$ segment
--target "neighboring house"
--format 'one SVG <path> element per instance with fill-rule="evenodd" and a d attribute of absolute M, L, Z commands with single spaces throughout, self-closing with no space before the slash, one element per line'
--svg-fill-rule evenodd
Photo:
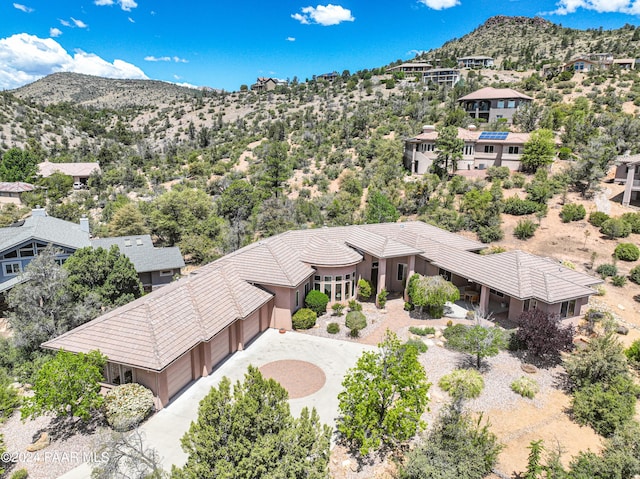
<path fill-rule="evenodd" d="M 422 73 L 428 71 L 433 67 L 430 63 L 422 62 L 407 62 L 402 64 L 391 67 L 386 70 L 387 73 L 401 72 L 410 74 L 415 73 Z"/>
<path fill-rule="evenodd" d="M 178 247 L 171 247 L 155 248 L 150 235 L 136 235 L 134 236 L 127 236 L 97 239 L 92 239 L 91 243 L 94 248 L 101 247 L 108 250 L 114 245 L 118 247 L 119 251 L 131 260 L 146 291 L 150 291 L 173 281 L 174 277 L 178 276 L 185 265 L 182 255 Z"/>
<path fill-rule="evenodd" d="M 492 57 L 484 56 L 469 56 L 465 57 L 459 58 L 457 60 L 459 67 L 464 68 L 490 68 L 494 66 L 494 60 Z"/>
<path fill-rule="evenodd" d="M 256 82 L 251 86 L 251 90 L 259 92 L 264 91 L 273 91 L 278 86 L 287 86 L 287 80 L 280 80 L 275 78 L 263 77 L 258 77 Z"/>
<path fill-rule="evenodd" d="M 100 173 L 101 170 L 98 162 L 60 163 L 54 163 L 46 161 L 38 165 L 39 174 L 43 177 L 48 177 L 57 172 L 72 177 L 74 183 L 74 187 L 82 186 L 86 185 L 90 176 L 94 173 Z"/>
<path fill-rule="evenodd" d="M 468 129 L 458 128 L 458 138 L 464 139 L 463 154 L 462 159 L 457 162 L 457 171 L 472 170 L 484 170 L 492 166 L 506 166 L 514 172 L 520 169 L 520 160 L 524 149 L 524 145 L 530 138 L 530 134 L 526 133 L 498 132 L 479 131 L 474 128 Z M 436 145 L 438 134 L 434 126 L 426 125 L 421 134 L 405 140 L 404 159 L 405 168 L 415 174 L 421 175 L 427 173 L 437 156 Z"/>
<path fill-rule="evenodd" d="M 407 222 L 337 227 L 290 231 L 256 242 L 203 267 L 192 274 L 102 316 L 43 344 L 44 348 L 83 352 L 98 349 L 109 358 L 104 377 L 107 386 L 128 382 L 138 382 L 153 390 L 158 408 L 163 407 L 192 381 L 209 374 L 229 355 L 246 347 L 248 343 L 269 327 L 291 329 L 292 314 L 304 305 L 305 296 L 313 289 L 326 292 L 331 302 L 345 302 L 356 297 L 358 279 L 369 280 L 377 294 L 384 288 L 391 293 L 404 293 L 407 281 L 414 273 L 445 276 L 464 292 L 476 298 L 481 309 L 515 320 L 525 311 L 535 308 L 566 317 L 579 315 L 594 291 L 592 287 L 603 280 L 563 267 L 559 262 L 518 251 L 487 255 L 477 254 L 485 245 L 421 222 Z"/>
<path fill-rule="evenodd" d="M 0 182 L 0 204 L 12 203 L 17 205 L 21 204 L 21 197 L 24 192 L 34 191 L 35 186 L 31 184 L 23 182 Z"/>
<path fill-rule="evenodd" d="M 438 85 L 443 85 L 448 87 L 452 87 L 460 81 L 461 77 L 459 69 L 443 68 L 435 68 L 424 72 L 422 77 L 425 84 L 432 83 Z"/>
<path fill-rule="evenodd" d="M 640 192 L 640 154 L 630 155 L 618 156 L 616 163 L 617 167 L 615 173 L 614 182 L 626 185 L 625 186 L 622 202 L 622 206 L 629 206 L 631 202 L 638 199 L 638 192 Z"/>
<path fill-rule="evenodd" d="M 329 73 L 325 73 L 315 76 L 316 80 L 322 80 L 330 82 L 332 82 L 339 77 L 339 74 L 335 71 Z"/>
<path fill-rule="evenodd" d="M 61 264 L 78 249 L 91 246 L 96 248 L 101 246 L 107 248 L 114 244 L 118 246 L 121 252 L 131 260 L 146 290 L 150 290 L 172 281 L 184 266 L 184 262 L 178 248 L 154 248 L 150 236 L 144 235 L 98 239 L 91 239 L 89 223 L 87 218 L 81 218 L 78 224 L 48 216 L 43 208 L 32 209 L 32 216 L 7 227 L 0 228 L 0 293 L 6 292 L 18 283 L 20 274 L 32 259 L 36 257 L 39 251 L 51 245 L 59 251 L 55 259 Z"/>
<path fill-rule="evenodd" d="M 595 54 L 583 54 L 575 57 L 558 67 L 545 67 L 543 70 L 543 75 L 552 74 L 562 71 L 588 72 L 598 70 L 608 70 L 617 65 L 621 69 L 628 70 L 635 69 L 636 59 L 630 58 L 614 59 L 613 55 L 609 53 L 597 53 Z"/>
<path fill-rule="evenodd" d="M 472 118 L 488 122 L 492 122 L 498 120 L 505 120 L 509 123 L 512 123 L 514 112 L 522 105 L 532 102 L 533 98 L 510 88 L 503 88 L 499 89 L 490 87 L 486 87 L 457 99 L 458 103 Z"/>

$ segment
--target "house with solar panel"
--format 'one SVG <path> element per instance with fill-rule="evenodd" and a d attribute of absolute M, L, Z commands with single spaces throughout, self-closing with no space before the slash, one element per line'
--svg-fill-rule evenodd
<path fill-rule="evenodd" d="M 514 171 L 518 171 L 521 165 L 520 161 L 524 149 L 524 145 L 530 138 L 530 134 L 525 133 L 479 131 L 473 126 L 468 129 L 458 128 L 458 137 L 464 141 L 462 160 L 457 163 L 457 173 L 475 170 L 485 170 L 491 166 L 505 166 Z M 434 161 L 437 157 L 436 143 L 438 133 L 433 125 L 425 125 L 421 133 L 411 138 L 406 139 L 403 160 L 405 168 L 415 174 L 421 175 L 429 172 Z"/>
<path fill-rule="evenodd" d="M 499 88 L 485 87 L 462 97 L 458 99 L 458 103 L 470 116 L 478 121 L 489 123 L 495 121 L 502 120 L 512 124 L 514 114 L 520 106 L 532 102 L 534 98 L 509 88 Z"/>

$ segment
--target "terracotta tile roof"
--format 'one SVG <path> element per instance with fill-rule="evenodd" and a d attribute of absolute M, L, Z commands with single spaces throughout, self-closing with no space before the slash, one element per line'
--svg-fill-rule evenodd
<path fill-rule="evenodd" d="M 505 88 L 499 89 L 491 87 L 486 87 L 481 89 L 459 98 L 457 102 L 469 100 L 480 100 L 503 99 L 518 98 L 530 100 L 533 100 L 533 98 L 509 88 Z"/>
<path fill-rule="evenodd" d="M 493 144 L 497 143 L 523 145 L 530 139 L 530 133 L 520 133 L 508 132 L 507 136 L 504 140 L 492 139 L 479 139 L 482 131 L 476 130 L 470 130 L 458 127 L 458 138 L 462 139 L 466 142 L 489 143 Z M 406 140 L 411 143 L 418 143 L 427 141 L 431 141 L 435 142 L 438 137 L 438 132 L 435 130 L 431 130 L 421 133 L 412 138 Z"/>
<path fill-rule="evenodd" d="M 71 176 L 89 177 L 94 171 L 100 171 L 100 165 L 96 162 L 61 163 L 55 163 L 46 161 L 38 165 L 39 173 L 42 177 L 47 177 L 56 172 Z"/>
<path fill-rule="evenodd" d="M 23 182 L 0 182 L 0 192 L 19 193 L 26 192 L 34 190 L 35 186 L 31 184 Z"/>
<path fill-rule="evenodd" d="M 246 317 L 272 298 L 272 294 L 237 279 L 237 272 L 222 265 L 216 267 L 181 279 L 98 318 L 43 344 L 44 348 L 55 349 L 63 348 L 73 352 L 86 352 L 98 349 L 112 361 L 159 372 L 200 342 L 208 340 L 236 320 Z"/>
<path fill-rule="evenodd" d="M 318 266 L 336 266 L 343 265 L 345 266 L 358 263 L 364 258 L 353 249 L 339 242 L 331 241 L 313 235 L 306 245 L 300 256 L 302 261 L 311 265 Z"/>

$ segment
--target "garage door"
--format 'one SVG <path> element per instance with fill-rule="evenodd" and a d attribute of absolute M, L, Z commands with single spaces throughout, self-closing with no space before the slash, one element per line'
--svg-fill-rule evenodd
<path fill-rule="evenodd" d="M 187 353 L 168 368 L 167 372 L 168 390 L 168 394 L 170 399 L 186 385 L 192 380 L 191 354 Z"/>
<path fill-rule="evenodd" d="M 259 316 L 257 313 L 251 317 L 244 320 L 244 340 L 243 342 L 246 346 L 252 339 L 256 337 L 260 331 Z"/>
<path fill-rule="evenodd" d="M 211 340 L 210 344 L 211 356 L 211 360 L 210 369 L 212 369 L 222 360 L 230 353 L 229 331 L 228 327 Z"/>

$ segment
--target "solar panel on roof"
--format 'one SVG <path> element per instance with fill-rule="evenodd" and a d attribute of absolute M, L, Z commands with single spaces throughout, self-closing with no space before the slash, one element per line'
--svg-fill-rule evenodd
<path fill-rule="evenodd" d="M 482 132 L 479 137 L 480 140 L 505 140 L 510 132 Z"/>

